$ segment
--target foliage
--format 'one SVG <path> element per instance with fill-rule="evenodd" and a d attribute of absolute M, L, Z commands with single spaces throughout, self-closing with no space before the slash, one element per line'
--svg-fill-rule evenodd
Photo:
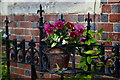
<path fill-rule="evenodd" d="M 71 44 L 81 44 L 81 42 L 83 42 L 88 45 L 90 45 L 94 43 L 95 44 L 97 44 L 97 39 L 92 36 L 96 36 L 101 37 L 101 32 L 102 34 L 103 29 L 99 30 L 98 32 L 90 31 L 87 32 L 87 27 L 82 26 L 84 25 L 78 24 L 74 25 L 74 24 L 69 22 L 55 21 L 54 24 L 50 24 L 49 22 L 49 24 L 45 24 L 44 29 L 46 34 L 44 40 L 47 44 L 51 45 L 51 47 L 53 47 L 59 44 L 68 44 L 66 45 Z M 86 37 L 87 39 L 87 34 L 90 34 L 88 35 L 89 39 L 87 41 Z"/>

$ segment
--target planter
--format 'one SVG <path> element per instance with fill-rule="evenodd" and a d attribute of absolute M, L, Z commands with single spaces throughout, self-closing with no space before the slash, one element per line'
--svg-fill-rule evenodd
<path fill-rule="evenodd" d="M 48 58 L 50 62 L 50 69 L 53 70 L 58 70 L 57 64 L 60 68 L 60 69 L 64 69 L 63 70 L 67 69 L 69 61 L 69 57 L 70 57 L 68 53 L 64 51 L 59 48 L 52 48 L 47 51 L 49 54 L 48 53 Z"/>

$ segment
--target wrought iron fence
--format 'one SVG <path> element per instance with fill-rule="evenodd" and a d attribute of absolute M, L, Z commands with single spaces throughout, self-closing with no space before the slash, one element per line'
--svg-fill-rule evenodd
<path fill-rule="evenodd" d="M 61 64 L 62 67 L 60 67 L 62 70 L 62 72 L 58 71 L 60 70 L 53 70 L 53 67 L 51 61 L 52 56 L 56 56 L 62 59 L 63 60 L 61 63 L 65 63 L 64 59 L 63 61 L 64 56 L 63 58 L 62 54 L 54 53 L 48 53 L 50 52 L 46 49 L 50 46 L 44 44 L 44 43 L 45 42 L 41 41 L 43 38 L 43 18 L 42 14 L 43 10 L 42 11 L 42 7 L 40 4 L 40 10 L 39 10 L 36 12 L 40 14 L 40 24 L 39 28 L 40 32 L 39 37 L 40 37 L 40 42 L 36 42 L 32 40 L 30 41 L 24 41 L 26 40 L 18 41 L 17 39 L 11 40 L 9 40 L 9 33 L 8 26 L 9 22 L 7 18 L 6 18 L 5 22 L 6 26 L 6 33 L 8 36 L 6 38 L 6 49 L 7 59 L 7 63 L 8 79 L 10 80 L 10 62 L 14 62 L 18 63 L 29 64 L 31 65 L 31 76 L 32 80 L 35 80 L 37 78 L 36 71 L 36 66 L 40 67 L 40 72 L 39 72 L 41 75 L 46 73 L 55 74 L 60 74 L 61 76 L 61 80 L 63 80 L 63 75 L 66 74 L 88 73 L 87 74 L 93 73 L 105 75 L 117 77 L 120 77 L 120 57 L 119 52 L 120 46 L 118 44 L 115 46 L 107 46 L 102 44 L 100 45 L 90 45 L 90 46 L 94 46 L 95 49 L 96 47 L 99 49 L 100 49 L 100 54 L 95 54 L 99 57 L 94 57 L 93 59 L 94 67 L 94 71 L 91 70 L 91 64 L 88 64 L 88 71 L 84 71 L 83 69 L 76 67 L 76 60 L 75 58 L 76 52 L 79 52 L 81 56 L 83 51 L 81 48 L 82 46 L 88 47 L 88 45 L 83 44 L 81 45 L 74 44 L 70 45 L 60 45 L 56 47 L 60 48 L 66 52 L 70 57 L 71 66 L 69 67 L 65 67 L 64 69 L 64 64 Z M 90 18 L 90 14 L 88 14 L 88 18 L 86 19 L 87 23 L 87 29 L 89 32 L 90 28 L 90 23 L 91 19 Z M 106 48 L 109 47 L 111 48 L 111 52 L 114 53 L 114 54 L 110 56 L 106 54 L 105 48 Z M 64 49 L 67 47 L 71 48 L 75 48 L 74 51 L 68 52 Z M 113 64 L 111 66 L 107 66 L 109 60 L 111 60 Z M 36 44 L 39 44 L 39 50 L 37 47 L 36 49 Z M 103 66 L 102 64 L 100 67 L 99 62 L 102 62 Z M 61 19 L 62 20 L 63 20 L 62 16 Z M 29 45 L 26 45 L 27 44 Z"/>

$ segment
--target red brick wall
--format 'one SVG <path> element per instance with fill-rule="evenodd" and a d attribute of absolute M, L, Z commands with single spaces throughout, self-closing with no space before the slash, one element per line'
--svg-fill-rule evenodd
<path fill-rule="evenodd" d="M 95 28 L 97 30 L 101 28 L 105 29 L 104 30 L 104 34 L 103 32 L 101 40 L 103 41 L 109 38 L 113 41 L 111 42 L 107 42 L 104 44 L 109 45 L 115 45 L 116 43 L 120 43 L 120 41 L 117 39 L 120 38 L 120 3 L 118 1 L 120 0 L 114 0 L 117 2 L 111 1 L 113 0 L 108 0 L 108 2 L 102 2 L 101 14 L 96 14 L 94 19 L 94 14 L 91 14 L 91 17 L 93 21 L 91 24 L 93 30 L 93 25 L 95 25 Z M 27 41 L 31 40 L 29 39 L 34 39 L 35 41 L 39 41 L 39 31 L 37 27 L 38 27 L 39 15 L 35 14 L 25 15 L 26 14 L 22 14 L 18 15 L 5 15 L 1 16 L 2 18 L 2 20 L 0 23 L 0 27 L 4 28 L 6 28 L 1 26 L 4 26 L 2 21 L 3 21 L 4 21 L 6 16 L 8 16 L 9 20 L 10 20 L 9 29 L 9 30 L 12 35 L 10 38 L 11 39 L 12 39 L 16 38 L 20 40 L 25 39 Z M 30 65 L 23 64 L 11 62 L 11 77 L 14 78 L 22 77 L 23 78 L 28 78 L 28 80 L 30 80 L 31 71 L 29 70 L 31 69 Z M 86 25 L 86 22 L 84 20 L 87 16 L 87 14 L 64 14 L 64 17 L 65 21 L 76 22 L 83 23 L 81 24 Z M 57 14 L 44 14 L 44 20 L 47 21 L 52 21 L 57 20 L 58 16 Z M 49 77 L 53 77 L 49 74 L 45 74 L 44 77 L 51 78 Z M 39 74 L 37 74 L 39 78 L 40 78 Z M 78 58 L 79 60 L 79 55 Z M 94 23 L 95 20 L 95 24 Z M 58 75 L 57 77 L 59 77 Z"/>

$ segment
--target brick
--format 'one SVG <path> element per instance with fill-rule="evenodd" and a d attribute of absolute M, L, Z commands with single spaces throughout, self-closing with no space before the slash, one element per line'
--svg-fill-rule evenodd
<path fill-rule="evenodd" d="M 4 26 L 2 21 L 1 23 L 0 21 L 0 27 L 3 27 Z"/>
<path fill-rule="evenodd" d="M 22 63 L 17 63 L 17 67 L 22 68 Z"/>
<path fill-rule="evenodd" d="M 10 68 L 10 72 L 15 73 L 15 67 L 14 67 L 10 65 L 11 67 Z"/>
<path fill-rule="evenodd" d="M 27 69 L 31 69 L 31 65 L 27 64 L 22 64 L 22 68 Z"/>
<path fill-rule="evenodd" d="M 16 68 L 15 73 L 17 74 L 24 75 L 24 69 L 18 68 Z"/>
<path fill-rule="evenodd" d="M 32 80 L 30 76 L 25 76 L 19 75 L 17 79 L 18 80 Z"/>
<path fill-rule="evenodd" d="M 6 19 L 7 16 L 9 21 L 9 22 L 14 21 L 14 15 L 2 15 L 1 17 L 1 21 L 3 21 L 3 23 Z"/>
<path fill-rule="evenodd" d="M 94 22 L 100 22 L 100 15 L 99 14 L 95 14 L 94 16 L 94 14 L 90 14 L 90 18 L 92 19 L 92 22 L 96 21 Z M 85 19 L 88 18 L 88 14 L 86 14 L 85 17 Z"/>
<path fill-rule="evenodd" d="M 109 33 L 109 38 L 113 41 L 118 41 L 118 38 L 120 38 L 120 33 Z"/>
<path fill-rule="evenodd" d="M 14 79 L 18 77 L 17 74 L 13 73 L 10 73 L 10 77 L 11 79 L 10 80 Z"/>
<path fill-rule="evenodd" d="M 23 34 L 27 35 L 31 35 L 31 30 L 27 29 L 25 29 L 25 33 Z"/>
<path fill-rule="evenodd" d="M 24 75 L 27 76 L 31 76 L 31 71 L 26 69 L 24 71 Z"/>
<path fill-rule="evenodd" d="M 110 14 L 109 21 L 112 22 L 120 22 L 120 14 Z"/>
<path fill-rule="evenodd" d="M 46 78 L 51 78 L 51 74 L 44 74 L 43 77 Z"/>
<path fill-rule="evenodd" d="M 14 20 L 17 21 L 24 21 L 24 15 L 14 15 Z"/>
<path fill-rule="evenodd" d="M 112 46 L 112 42 L 104 42 L 104 45 Z M 105 50 L 112 50 L 112 48 L 110 47 L 105 47 Z"/>
<path fill-rule="evenodd" d="M 112 32 L 113 30 L 113 24 L 109 23 L 97 23 L 96 27 L 97 25 L 97 30 L 101 29 L 102 28 L 105 30 L 103 31 Z"/>
<path fill-rule="evenodd" d="M 16 35 L 17 40 L 22 40 L 21 36 L 20 35 Z"/>
<path fill-rule="evenodd" d="M 91 26 L 90 30 L 96 30 L 96 23 L 91 23 L 90 26 Z"/>
<path fill-rule="evenodd" d="M 16 67 L 17 67 L 17 63 L 15 62 L 10 62 L 10 65 Z"/>
<path fill-rule="evenodd" d="M 102 33 L 102 37 L 101 38 L 102 40 L 106 40 L 108 37 L 108 33 Z"/>
<path fill-rule="evenodd" d="M 26 41 L 30 41 L 32 37 L 33 36 L 21 36 L 22 41 L 24 38 L 25 40 Z"/>
<path fill-rule="evenodd" d="M 28 15 L 28 21 L 33 21 L 31 22 L 38 21 L 39 21 L 39 15 L 33 15 L 35 14 L 31 15 Z"/>
<path fill-rule="evenodd" d="M 77 22 L 78 20 L 78 15 L 74 14 L 65 14 L 64 17 L 65 21 L 70 22 Z"/>
<path fill-rule="evenodd" d="M 24 15 L 24 21 L 28 21 L 28 15 Z"/>
<path fill-rule="evenodd" d="M 78 21 L 80 22 L 84 22 L 85 20 L 84 19 L 84 15 L 78 15 Z"/>
<path fill-rule="evenodd" d="M 45 14 L 44 16 L 44 20 L 47 21 L 53 21 L 57 20 L 57 17 L 59 17 L 55 14 Z"/>
<path fill-rule="evenodd" d="M 35 37 L 35 41 L 38 42 L 39 42 L 39 37 Z"/>
<path fill-rule="evenodd" d="M 75 61 L 78 63 L 80 63 L 81 56 L 75 56 Z"/>
<path fill-rule="evenodd" d="M 28 21 L 22 21 L 21 23 L 21 27 L 24 28 L 32 28 L 32 23 Z"/>
<path fill-rule="evenodd" d="M 120 3 L 120 0 L 108 0 L 108 3 Z"/>
<path fill-rule="evenodd" d="M 19 22 L 17 22 L 16 25 L 19 29 L 21 27 L 21 23 Z"/>
<path fill-rule="evenodd" d="M 103 5 L 102 8 L 102 13 L 111 13 L 111 5 Z"/>
<path fill-rule="evenodd" d="M 20 28 L 15 28 L 14 30 L 15 34 L 19 35 L 23 35 L 24 34 L 24 30 L 26 29 Z"/>
<path fill-rule="evenodd" d="M 11 40 L 15 39 L 17 37 L 15 36 L 17 35 L 13 34 L 8 38 Z"/>
<path fill-rule="evenodd" d="M 102 14 L 101 17 L 101 22 L 108 22 L 108 14 Z"/>
<path fill-rule="evenodd" d="M 32 22 L 32 26 L 33 28 L 37 28 L 38 26 L 38 22 Z"/>
<path fill-rule="evenodd" d="M 8 26 L 11 27 L 16 27 L 17 26 L 16 22 L 10 22 Z"/>
<path fill-rule="evenodd" d="M 112 13 L 120 13 L 120 5 L 112 5 Z"/>
<path fill-rule="evenodd" d="M 38 29 L 36 30 L 31 30 L 31 35 L 35 36 L 39 36 L 40 31 Z"/>
<path fill-rule="evenodd" d="M 120 32 L 120 24 L 114 24 L 114 31 L 116 32 Z"/>
<path fill-rule="evenodd" d="M 14 29 L 12 28 L 9 29 L 10 34 L 14 34 Z"/>

